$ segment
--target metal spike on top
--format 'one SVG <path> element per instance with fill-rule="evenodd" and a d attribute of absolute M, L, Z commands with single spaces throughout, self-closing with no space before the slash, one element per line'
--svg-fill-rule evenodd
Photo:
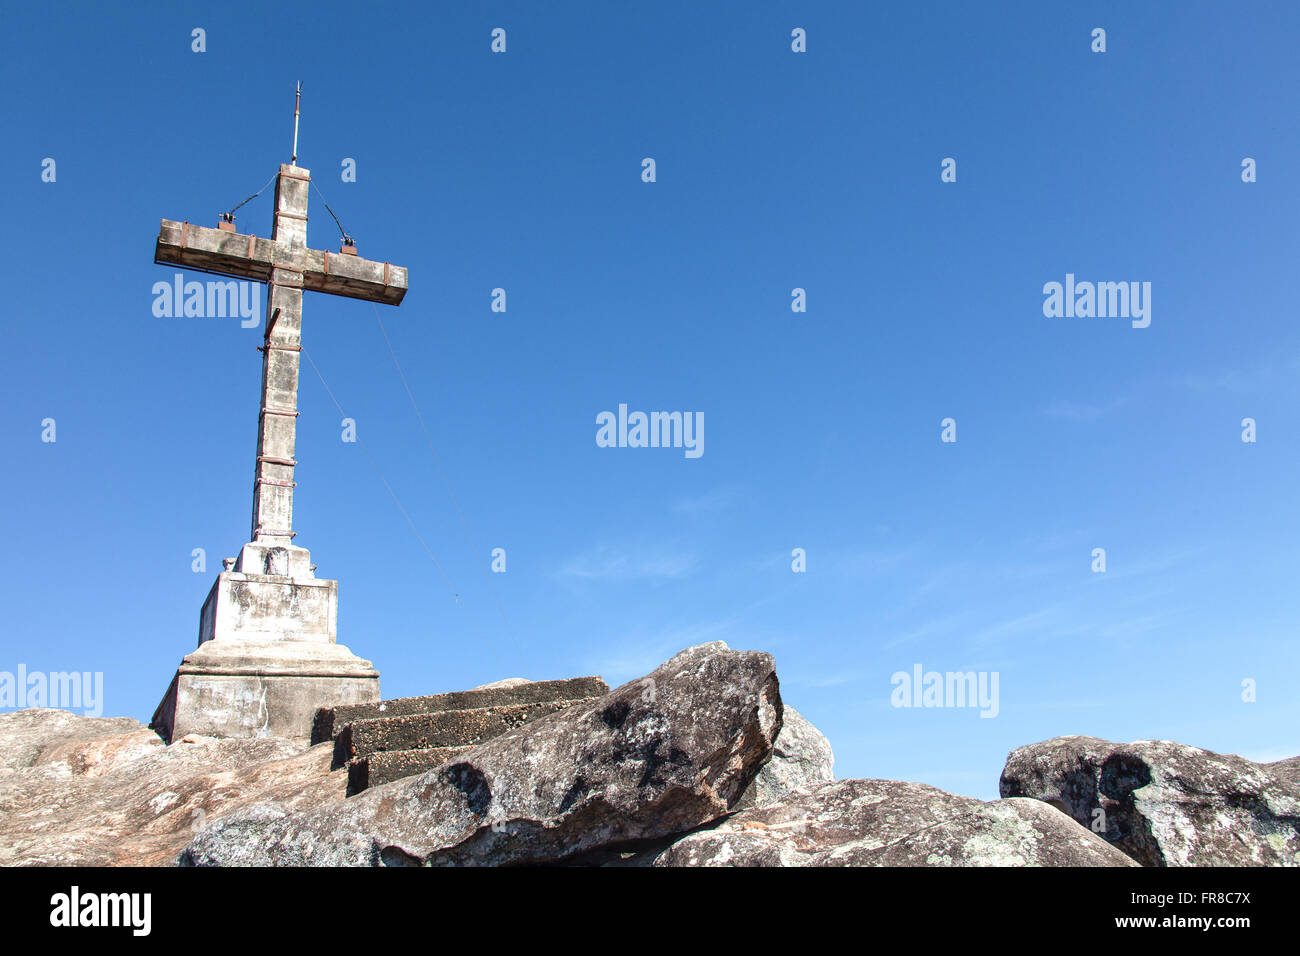
<path fill-rule="evenodd" d="M 293 146 L 291 158 L 291 164 L 296 166 L 299 122 L 299 112 L 301 92 L 301 82 L 299 81 L 296 87 L 295 104 L 294 127 Z"/>

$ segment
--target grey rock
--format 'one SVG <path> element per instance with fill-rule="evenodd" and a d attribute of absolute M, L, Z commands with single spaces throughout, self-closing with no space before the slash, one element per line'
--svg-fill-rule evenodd
<path fill-rule="evenodd" d="M 806 793 L 834 780 L 834 756 L 830 743 L 822 733 L 791 706 L 786 703 L 782 728 L 775 742 L 772 759 L 764 766 L 738 804 L 738 808 L 779 803 L 799 793 Z"/>
<path fill-rule="evenodd" d="M 1003 800 L 986 803 L 917 783 L 857 779 L 833 782 L 775 805 L 755 807 L 733 815 L 723 822 L 620 863 L 658 866 L 1133 866 L 1131 860 L 1053 808 L 1030 800 Z"/>
<path fill-rule="evenodd" d="M 859 866 L 1028 867 L 1136 867 L 1130 858 L 1052 807 L 1037 801 L 1025 799 L 1005 799 L 988 802 L 960 817 L 913 834 L 885 847 L 866 851 L 853 845 L 816 857 L 813 866 Z"/>
<path fill-rule="evenodd" d="M 1262 765 L 1232 754 L 1220 754 L 1169 741 L 1140 741 L 1122 744 L 1085 736 L 1066 736 L 1019 748 L 1010 753 L 1001 777 L 1000 792 L 1004 797 L 1028 797 L 1049 803 L 1084 826 L 1094 827 L 1102 837 L 1146 866 L 1195 866 L 1300 865 L 1300 757 Z"/>
<path fill-rule="evenodd" d="M 534 682 L 527 679 L 515 677 L 516 678 L 508 678 L 477 686 L 470 689 L 476 691 L 481 690 L 510 689 L 529 684 Z"/>
<path fill-rule="evenodd" d="M 773 659 L 766 653 L 734 651 L 716 642 L 685 650 L 643 678 L 630 682 L 591 703 L 577 705 L 494 738 L 441 768 L 368 790 L 359 796 L 318 810 L 290 814 L 279 807 L 263 807 L 227 817 L 200 833 L 179 858 L 182 865 L 496 865 L 560 861 L 597 848 L 637 840 L 651 840 L 695 828 L 729 812 L 770 754 L 783 717 Z"/>

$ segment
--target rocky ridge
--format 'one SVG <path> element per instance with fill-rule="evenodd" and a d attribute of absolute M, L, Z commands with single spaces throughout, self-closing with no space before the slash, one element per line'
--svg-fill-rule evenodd
<path fill-rule="evenodd" d="M 602 683 L 504 681 L 456 694 L 389 702 L 378 714 L 321 712 L 316 740 L 185 738 L 170 746 L 134 721 L 32 709 L 0 715 L 0 865 L 308 865 L 973 866 L 1300 865 L 1300 758 L 1265 765 L 1162 740 L 1119 744 L 1088 737 L 1057 738 L 1013 750 L 1001 775 L 1001 799 L 986 802 L 906 781 L 833 779 L 833 754 L 825 736 L 782 701 L 775 667 L 769 654 L 733 650 L 719 642 L 686 649 L 648 675 L 608 692 Z M 348 797 L 348 768 L 340 760 L 339 741 L 354 739 L 346 728 L 379 718 L 397 720 L 363 729 L 388 750 L 373 750 L 395 779 L 371 779 L 363 793 Z M 406 742 L 441 745 L 461 740 L 444 755 L 422 746 L 412 764 L 403 764 Z"/>

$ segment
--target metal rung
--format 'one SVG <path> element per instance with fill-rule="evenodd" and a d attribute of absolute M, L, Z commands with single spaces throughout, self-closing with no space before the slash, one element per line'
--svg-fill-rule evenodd
<path fill-rule="evenodd" d="M 299 463 L 294 459 L 289 459 L 263 455 L 257 455 L 257 461 L 287 466 L 294 467 Z"/>

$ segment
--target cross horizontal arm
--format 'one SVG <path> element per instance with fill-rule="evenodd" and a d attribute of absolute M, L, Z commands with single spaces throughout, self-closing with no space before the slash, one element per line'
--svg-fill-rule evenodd
<path fill-rule="evenodd" d="M 302 272 L 304 289 L 393 305 L 400 304 L 407 290 L 407 269 L 384 262 L 375 262 L 354 255 L 291 247 L 272 240 L 181 222 L 162 219 L 155 251 L 155 263 L 176 265 L 256 281 L 268 281 L 274 268 Z"/>

